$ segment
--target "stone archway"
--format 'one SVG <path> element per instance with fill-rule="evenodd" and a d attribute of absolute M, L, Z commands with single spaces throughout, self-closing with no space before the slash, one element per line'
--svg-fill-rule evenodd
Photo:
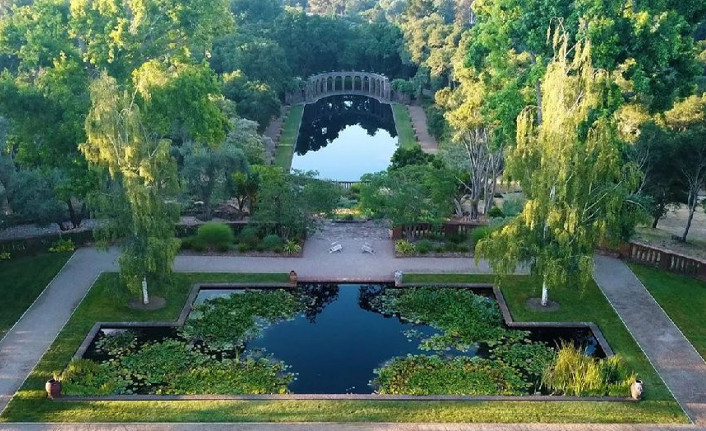
<path fill-rule="evenodd" d="M 389 78 L 381 74 L 369 72 L 341 71 L 343 72 L 329 72 L 311 76 L 307 82 L 305 93 L 306 103 L 313 103 L 321 98 L 334 95 L 364 95 L 369 97 L 373 97 L 381 101 L 386 102 L 391 101 L 391 87 Z"/>

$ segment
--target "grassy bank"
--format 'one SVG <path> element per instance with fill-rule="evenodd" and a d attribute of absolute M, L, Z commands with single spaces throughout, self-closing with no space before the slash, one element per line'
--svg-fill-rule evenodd
<path fill-rule="evenodd" d="M 678 406 L 656 380 L 646 378 L 650 370 L 640 367 L 640 373 L 650 384 L 646 400 L 640 403 L 590 402 L 462 402 L 324 401 L 212 401 L 76 402 L 46 400 L 43 387 L 52 370 L 63 368 L 95 321 L 134 321 L 175 319 L 185 300 L 190 286 L 193 282 L 260 281 L 284 281 L 287 275 L 243 274 L 178 274 L 177 284 L 154 294 L 167 297 L 167 308 L 151 312 L 134 311 L 125 306 L 128 296 L 116 286 L 116 274 L 104 274 L 93 287 L 50 349 L 5 411 L 0 421 L 105 422 L 326 422 L 540 422 L 569 423 L 626 422 L 685 423 L 686 419 Z M 586 320 L 579 315 L 566 319 L 565 314 L 575 310 L 600 321 L 601 326 L 611 324 L 620 328 L 605 332 L 613 346 L 624 355 L 636 354 L 634 344 L 620 336 L 622 325 L 607 304 L 596 299 L 596 294 L 584 292 L 583 296 L 555 296 L 563 305 L 559 315 L 544 315 L 547 320 Z M 519 278 L 503 286 L 513 311 L 517 311 L 523 300 L 519 293 L 527 290 L 526 278 Z M 474 276 L 410 276 L 409 281 L 475 282 L 493 280 Z M 601 309 L 586 312 L 592 308 L 587 304 L 574 309 L 570 299 L 584 300 Z M 630 363 L 637 368 L 643 363 L 633 356 Z M 529 315 L 522 315 L 522 319 L 541 320 Z"/>
<path fill-rule="evenodd" d="M 49 253 L 36 256 L 18 258 L 0 262 L 0 305 L 0 340 L 34 301 L 65 264 L 70 257 L 72 253 Z"/>
<path fill-rule="evenodd" d="M 396 104 L 391 104 L 392 107 L 399 141 L 401 147 L 409 148 L 419 144 L 416 139 L 409 112 L 406 105 Z"/>
<path fill-rule="evenodd" d="M 283 130 L 278 147 L 277 148 L 275 158 L 275 165 L 281 167 L 287 171 L 290 171 L 294 150 L 298 136 L 300 123 L 303 115 L 304 107 L 303 105 L 294 105 L 289 108 L 289 113 L 284 123 Z"/>
<path fill-rule="evenodd" d="M 693 278 L 671 273 L 655 268 L 643 265 L 630 264 L 632 270 L 670 317 L 694 346 L 704 359 L 706 356 L 706 325 L 703 318 L 706 307 L 706 283 Z"/>

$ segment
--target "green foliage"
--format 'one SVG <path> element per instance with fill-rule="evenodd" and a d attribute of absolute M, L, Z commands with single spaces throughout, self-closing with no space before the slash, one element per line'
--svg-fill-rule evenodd
<path fill-rule="evenodd" d="M 264 237 L 262 243 L 265 249 L 272 250 L 279 247 L 280 249 L 284 244 L 284 243 L 281 237 L 275 234 L 271 234 Z"/>
<path fill-rule="evenodd" d="M 233 243 L 234 239 L 234 235 L 232 229 L 227 224 L 214 222 L 208 222 L 199 227 L 197 233 L 195 240 L 196 241 L 204 245 L 209 249 L 223 251 L 228 250 Z"/>
<path fill-rule="evenodd" d="M 439 162 L 434 155 L 425 153 L 420 146 L 413 146 L 409 147 L 399 146 L 393 154 L 388 170 L 393 170 L 411 165 L 426 165 L 432 163 L 439 167 Z"/>
<path fill-rule="evenodd" d="M 428 240 L 420 240 L 422 241 L 417 241 L 415 245 L 417 252 L 421 254 L 425 254 L 429 253 L 432 249 L 433 244 Z"/>
<path fill-rule="evenodd" d="M 382 368 L 375 370 L 376 376 L 373 383 L 378 394 L 442 395 L 521 395 L 526 390 L 526 384 L 522 379 L 521 375 L 512 368 L 500 362 L 462 357 L 447 359 L 437 356 L 412 355 L 401 358 L 396 358 L 385 364 Z"/>
<path fill-rule="evenodd" d="M 522 262 L 530 265 L 533 273 L 539 275 L 547 288 L 567 285 L 584 286 L 591 280 L 593 256 L 595 245 L 617 226 L 624 224 L 622 207 L 629 203 L 629 197 L 639 183 L 640 174 L 635 163 L 623 163 L 624 144 L 617 136 L 615 119 L 611 114 L 611 98 L 615 88 L 606 73 L 594 70 L 590 61 L 590 45 L 581 44 L 573 48 L 574 61 L 568 60 L 566 35 L 557 34 L 557 53 L 542 81 L 542 120 L 538 124 L 536 112 L 527 108 L 517 120 L 517 145 L 507 153 L 506 174 L 519 181 L 527 200 L 522 213 L 476 246 L 476 257 L 488 258 L 494 270 L 501 274 L 509 274 Z"/>
<path fill-rule="evenodd" d="M 121 330 L 110 334 L 106 334 L 97 340 L 95 347 L 98 352 L 113 356 L 120 356 L 135 352 L 137 345 L 137 339 L 134 333 L 129 330 Z"/>
<path fill-rule="evenodd" d="M 628 370 L 622 358 L 618 355 L 603 359 L 598 359 L 586 356 L 577 348 L 570 344 L 564 344 L 558 351 L 555 362 L 547 369 L 542 379 L 543 385 L 557 394 L 573 396 L 628 396 L 630 392 L 630 385 L 636 380 L 636 375 Z"/>
<path fill-rule="evenodd" d="M 524 375 L 531 381 L 536 382 L 536 386 L 538 387 L 544 374 L 547 369 L 553 362 L 556 356 L 556 351 L 545 344 L 540 342 L 528 342 L 520 340 L 512 340 L 511 342 L 499 344 L 492 349 L 491 358 L 502 362 L 510 366 Z"/>
<path fill-rule="evenodd" d="M 415 244 L 409 241 L 405 240 L 397 240 L 395 243 L 395 251 L 396 253 L 404 256 L 408 256 L 416 254 L 417 250 Z"/>
<path fill-rule="evenodd" d="M 122 280 L 132 293 L 142 292 L 142 281 L 165 281 L 170 277 L 172 262 L 179 248 L 179 242 L 174 236 L 174 224 L 178 219 L 178 210 L 174 198 L 178 190 L 177 165 L 171 154 L 171 146 L 168 141 L 156 139 L 148 133 L 141 121 L 140 111 L 129 94 L 121 88 L 114 79 L 104 73 L 91 84 L 91 110 L 86 119 L 87 142 L 79 147 L 89 162 L 108 170 L 114 181 L 113 185 L 118 192 L 97 195 L 94 200 L 100 214 L 111 217 L 110 222 L 98 232 L 105 239 L 125 237 L 123 252 L 119 260 Z"/>
<path fill-rule="evenodd" d="M 52 244 L 48 251 L 53 253 L 68 252 L 73 252 L 75 249 L 75 245 L 71 239 L 59 239 Z"/>
<path fill-rule="evenodd" d="M 481 240 L 491 237 L 490 236 L 496 229 L 490 226 L 478 226 L 473 229 L 470 233 L 470 240 L 474 246 L 478 244 Z"/>
<path fill-rule="evenodd" d="M 186 339 L 202 341 L 212 348 L 219 349 L 230 349 L 241 348 L 249 340 L 257 336 L 264 327 L 280 320 L 291 318 L 302 310 L 302 306 L 294 296 L 282 290 L 273 291 L 249 291 L 239 294 L 233 294 L 226 298 L 214 298 L 194 307 L 182 330 Z"/>
<path fill-rule="evenodd" d="M 514 217 L 518 215 L 522 212 L 525 202 L 524 196 L 516 195 L 508 196 L 503 198 L 502 211 L 506 217 Z"/>
<path fill-rule="evenodd" d="M 491 346 L 496 344 L 510 334 L 504 327 L 500 309 L 495 301 L 475 294 L 465 289 L 443 289 L 427 287 L 403 289 L 387 289 L 381 301 L 380 308 L 383 312 L 399 315 L 401 319 L 414 323 L 425 323 L 444 331 L 445 335 L 449 337 L 453 345 L 461 348 L 465 348 L 479 342 L 484 342 Z"/>
<path fill-rule="evenodd" d="M 0 261 L 9 260 L 11 259 L 11 253 L 6 251 L 2 251 L 4 252 L 0 252 Z"/>
<path fill-rule="evenodd" d="M 488 211 L 487 215 L 488 217 L 493 218 L 504 217 L 504 215 L 503 210 L 496 206 L 494 206 Z"/>
<path fill-rule="evenodd" d="M 239 239 L 240 243 L 252 249 L 256 247 L 260 240 L 259 235 L 259 228 L 252 226 L 248 226 L 243 228 L 239 235 Z"/>
<path fill-rule="evenodd" d="M 293 255 L 301 252 L 302 248 L 300 244 L 295 241 L 291 240 L 288 240 L 283 247 L 283 251 L 287 254 L 289 255 Z"/>

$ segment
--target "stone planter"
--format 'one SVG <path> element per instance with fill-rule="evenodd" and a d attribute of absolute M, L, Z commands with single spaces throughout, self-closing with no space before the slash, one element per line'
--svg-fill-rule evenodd
<path fill-rule="evenodd" d="M 62 386 L 60 381 L 56 379 L 52 378 L 46 382 L 45 387 L 47 394 L 50 399 L 55 399 L 60 397 L 61 391 Z"/>
<path fill-rule="evenodd" d="M 394 283 L 395 287 L 402 287 L 403 283 L 403 280 L 404 276 L 403 272 L 398 270 L 399 271 L 395 271 L 394 276 Z"/>
<path fill-rule="evenodd" d="M 297 273 L 293 270 L 289 272 L 289 282 L 294 285 L 296 285 L 298 278 L 298 277 Z"/>

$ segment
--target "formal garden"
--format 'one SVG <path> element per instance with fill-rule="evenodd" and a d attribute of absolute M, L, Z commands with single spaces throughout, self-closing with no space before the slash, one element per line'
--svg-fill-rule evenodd
<path fill-rule="evenodd" d="M 656 321 L 694 347 L 698 361 L 680 363 L 696 384 L 706 380 L 706 326 L 701 321 L 706 300 L 704 239 L 706 164 L 706 5 L 696 0 L 615 7 L 598 2 L 562 1 L 540 7 L 513 0 L 238 0 L 119 3 L 109 7 L 96 0 L 37 0 L 0 3 L 0 308 L 0 346 L 32 372 L 13 388 L 1 382 L 0 422 L 448 422 L 685 423 L 704 420 L 690 405 L 705 402 L 674 381 L 654 338 L 624 303 L 645 300 Z M 67 307 L 50 323 L 36 317 L 63 288 Z M 12 327 L 33 319 L 53 341 Z M 106 259 L 85 262 L 98 249 Z"/>

